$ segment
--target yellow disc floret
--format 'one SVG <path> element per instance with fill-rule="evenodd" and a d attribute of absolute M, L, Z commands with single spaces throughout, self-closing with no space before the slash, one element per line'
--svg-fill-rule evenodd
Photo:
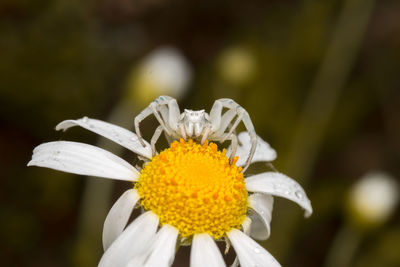
<path fill-rule="evenodd" d="M 138 191 L 141 198 L 141 203 L 145 210 L 150 210 L 159 216 L 161 224 L 169 224 L 177 228 L 181 236 L 189 237 L 197 233 L 207 233 L 217 239 L 233 228 L 239 228 L 246 215 L 248 194 L 245 188 L 244 178 L 240 167 L 230 163 L 225 150 L 218 152 L 216 144 L 205 142 L 202 146 L 190 140 L 186 143 L 182 138 L 180 142 L 174 141 L 170 147 L 153 158 L 144 168 L 135 187 Z"/>

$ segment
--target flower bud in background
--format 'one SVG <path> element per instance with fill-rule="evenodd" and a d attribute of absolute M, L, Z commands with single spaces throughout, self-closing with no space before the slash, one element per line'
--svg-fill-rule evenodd
<path fill-rule="evenodd" d="M 240 47 L 234 47 L 224 50 L 219 58 L 218 65 L 218 70 L 223 79 L 230 83 L 234 85 L 241 85 L 249 81 L 253 76 L 256 69 L 256 64 L 254 56 L 250 50 L 246 48 Z"/>
<path fill-rule="evenodd" d="M 168 95 L 175 98 L 181 98 L 187 90 L 192 74 L 191 68 L 187 60 L 178 49 L 171 47 L 162 47 L 155 50 L 142 60 L 137 67 L 133 68 L 127 79 L 127 87 L 129 98 L 136 103 L 141 104 L 147 104 L 160 95 Z"/>
<path fill-rule="evenodd" d="M 384 172 L 376 172 L 369 172 L 356 183 L 351 190 L 348 199 L 348 215 L 352 223 L 359 227 L 365 228 L 369 228 L 383 224 L 390 217 L 394 210 L 399 198 L 399 189 L 398 184 L 392 176 Z"/>

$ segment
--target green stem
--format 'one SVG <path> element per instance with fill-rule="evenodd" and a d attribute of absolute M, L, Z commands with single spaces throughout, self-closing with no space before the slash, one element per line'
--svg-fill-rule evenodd
<path fill-rule="evenodd" d="M 352 259 L 359 246 L 360 242 L 362 239 L 361 233 L 354 231 L 354 229 L 347 225 L 344 225 L 339 231 L 336 236 L 333 242 L 330 250 L 328 254 L 325 262 L 324 267 L 338 267 L 336 266 L 344 267 L 351 266 Z"/>
<path fill-rule="evenodd" d="M 329 121 L 337 106 L 340 95 L 344 89 L 350 73 L 353 67 L 375 4 L 375 0 L 346 0 L 337 21 L 336 26 L 333 32 L 331 41 L 327 48 L 326 53 L 315 79 L 298 120 L 297 125 L 294 129 L 295 134 L 291 143 L 291 148 L 284 166 L 282 169 L 297 180 L 305 187 L 313 168 L 321 146 L 323 142 Z M 277 226 L 279 232 L 286 233 L 286 237 L 273 240 L 278 250 L 287 256 L 291 250 L 292 239 L 295 234 L 296 225 L 298 225 L 300 218 L 298 212 L 288 211 L 281 214 L 279 219 L 281 223 Z"/>

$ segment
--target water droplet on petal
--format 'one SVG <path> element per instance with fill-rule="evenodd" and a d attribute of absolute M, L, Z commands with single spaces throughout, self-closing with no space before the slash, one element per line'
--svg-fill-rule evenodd
<path fill-rule="evenodd" d="M 90 119 L 86 116 L 82 118 L 82 122 L 87 123 L 89 120 Z"/>
<path fill-rule="evenodd" d="M 260 253 L 260 249 L 256 248 L 254 248 L 254 252 L 256 253 Z"/>
<path fill-rule="evenodd" d="M 295 192 L 296 197 L 300 199 L 302 199 L 304 197 L 303 193 L 299 190 Z"/>

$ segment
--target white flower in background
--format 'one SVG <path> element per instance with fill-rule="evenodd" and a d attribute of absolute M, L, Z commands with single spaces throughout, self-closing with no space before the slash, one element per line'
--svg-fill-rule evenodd
<path fill-rule="evenodd" d="M 215 241 L 229 241 L 235 250 L 241 266 L 281 266 L 271 254 L 250 237 L 261 240 L 267 239 L 270 233 L 270 223 L 274 196 L 284 197 L 297 203 L 305 210 L 305 215 L 309 216 L 312 212 L 311 204 L 304 191 L 298 183 L 283 174 L 276 172 L 265 172 L 245 178 L 241 170 L 250 149 L 250 139 L 246 131 L 238 135 L 241 143 L 237 150 L 237 156 L 231 165 L 225 151 L 219 151 L 216 144 L 206 142 L 201 145 L 190 140 L 186 142 L 182 139 L 171 143 L 170 147 L 153 157 L 150 145 L 146 142 L 144 148 L 139 142 L 136 134 L 121 127 L 86 117 L 76 120 L 66 120 L 57 125 L 56 130 L 65 130 L 74 126 L 80 126 L 105 137 L 138 154 L 145 162 L 142 169 L 138 170 L 126 161 L 101 148 L 77 142 L 59 141 L 41 144 L 34 149 L 32 159 L 27 166 L 41 166 L 72 173 L 130 181 L 134 183 L 133 187 L 122 194 L 111 209 L 105 221 L 103 231 L 103 246 L 105 251 L 98 265 L 103 267 L 148 266 L 172 266 L 177 246 L 191 244 L 190 267 L 215 266 L 226 266 Z M 253 161 L 273 161 L 277 153 L 265 142 L 258 137 L 258 144 Z M 144 213 L 127 226 L 128 221 L 135 206 L 143 206 Z"/>
<path fill-rule="evenodd" d="M 152 52 L 139 63 L 138 67 L 134 68 L 128 78 L 127 86 L 134 99 L 138 99 L 144 103 L 147 103 L 159 95 L 169 95 L 175 98 L 181 98 L 187 90 L 192 75 L 191 72 L 191 68 L 188 61 L 178 49 L 171 47 L 160 47 Z"/>
<path fill-rule="evenodd" d="M 358 181 L 352 188 L 349 195 L 350 215 L 363 224 L 368 225 L 373 225 L 380 224 L 386 221 L 393 212 L 399 199 L 399 188 L 395 179 L 387 173 L 374 171 L 368 173 Z"/>

